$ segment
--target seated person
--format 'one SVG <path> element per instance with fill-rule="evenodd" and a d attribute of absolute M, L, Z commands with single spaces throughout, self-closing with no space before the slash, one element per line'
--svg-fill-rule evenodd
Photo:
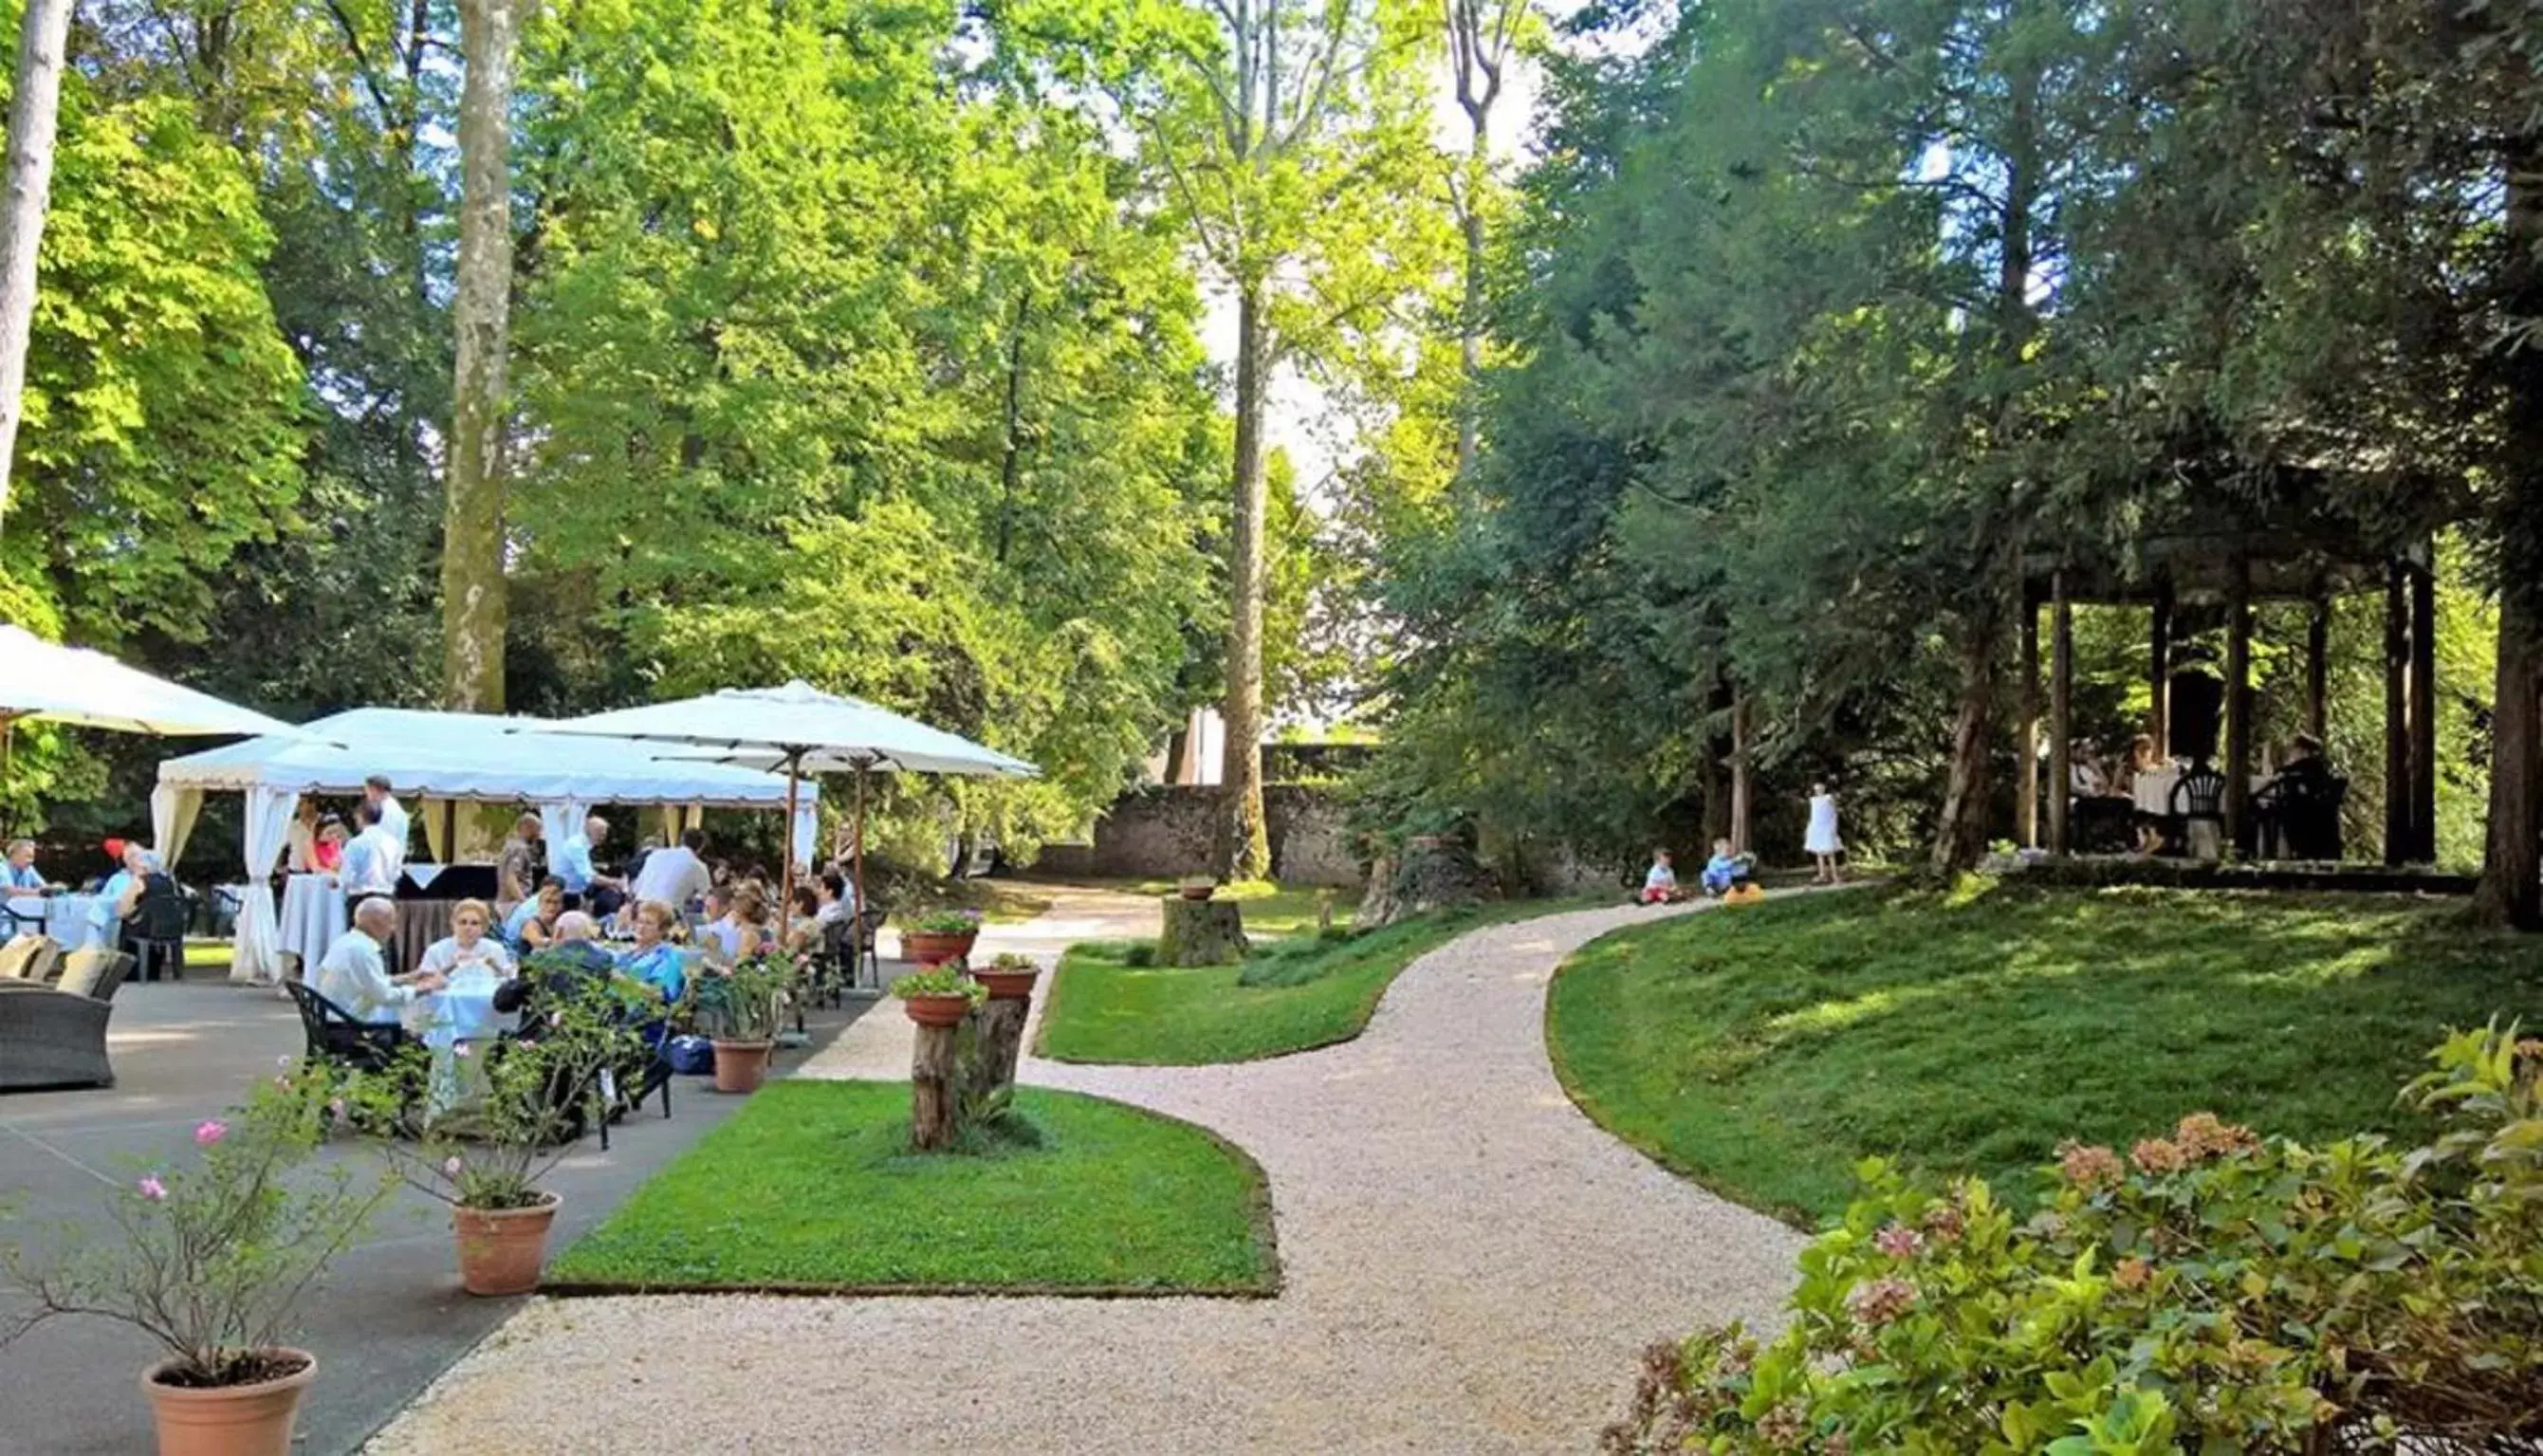
<path fill-rule="evenodd" d="M 719 964 L 731 965 L 758 952 L 763 942 L 764 907 L 756 885 L 746 881 L 734 889 L 711 889 L 706 898 L 707 922 L 698 928 L 694 941 Z"/>
<path fill-rule="evenodd" d="M 1734 853 L 1731 841 L 1725 837 L 1714 840 L 1713 854 L 1701 874 L 1700 881 L 1703 890 L 1709 895 L 1720 897 L 1749 879 L 1753 865 L 1752 857 Z"/>
<path fill-rule="evenodd" d="M 396 931 L 396 910 L 392 901 L 376 896 L 362 899 L 353 911 L 351 928 L 331 947 L 318 965 L 314 983 L 317 993 L 357 1020 L 374 1025 L 399 1023 L 402 1013 L 417 995 L 441 990 L 447 981 L 440 974 L 424 970 L 394 976 L 386 971 L 382 946 Z"/>
<path fill-rule="evenodd" d="M 620 957 L 617 967 L 620 974 L 654 989 L 667 1003 L 677 1003 L 684 995 L 688 984 L 683 952 L 668 942 L 665 935 L 676 917 L 669 906 L 659 901 L 640 902 L 635 921 L 635 946 Z"/>
<path fill-rule="evenodd" d="M 452 910 L 453 934 L 431 944 L 424 952 L 419 968 L 450 979 L 478 970 L 498 978 L 507 978 L 514 974 L 514 960 L 500 939 L 487 935 L 492 919 L 491 909 L 484 901 L 472 898 L 459 901 Z"/>
<path fill-rule="evenodd" d="M 812 885 L 800 883 L 794 887 L 794 912 L 788 919 L 783 945 L 790 954 L 802 954 L 817 948 L 821 930 L 818 894 Z"/>
<path fill-rule="evenodd" d="M 854 894 L 848 876 L 834 868 L 823 872 L 815 882 L 816 907 L 815 920 L 824 926 L 839 919 L 853 916 L 855 912 Z"/>
<path fill-rule="evenodd" d="M 129 919 L 159 867 L 155 856 L 144 846 L 137 842 L 115 840 L 109 842 L 121 867 L 105 881 L 98 892 L 98 905 L 92 912 L 93 921 L 101 931 L 114 929 Z"/>
<path fill-rule="evenodd" d="M 554 940 L 536 956 L 535 966 L 525 958 L 521 973 L 498 988 L 492 1001 L 496 1012 L 516 1013 L 527 1003 L 542 996 L 572 994 L 579 985 L 596 978 L 604 979 L 615 973 L 618 958 L 596 942 L 596 923 L 581 911 L 566 911 L 557 916 Z M 525 1020 L 525 1035 L 531 1028 Z"/>
<path fill-rule="evenodd" d="M 20 838 L 9 842 L 6 853 L 6 887 L 12 890 L 41 892 L 50 888 L 43 875 L 35 868 L 36 846 L 32 839 Z"/>
<path fill-rule="evenodd" d="M 1666 903 L 1678 897 L 1679 885 L 1674 872 L 1671 852 L 1665 848 L 1656 848 L 1653 853 L 1653 861 L 1639 895 L 1639 902 L 1645 904 Z"/>
<path fill-rule="evenodd" d="M 2289 755 L 2273 777 L 2276 782 L 2306 792 L 2327 791 L 2335 777 L 2324 755 L 2322 741 L 2309 733 L 2298 733 L 2291 741 Z"/>
<path fill-rule="evenodd" d="M 547 946 L 556 938 L 555 928 L 564 912 L 565 889 L 561 880 L 551 875 L 540 881 L 534 894 L 518 903 L 505 919 L 502 928 L 502 937 L 513 948 L 524 955 Z"/>

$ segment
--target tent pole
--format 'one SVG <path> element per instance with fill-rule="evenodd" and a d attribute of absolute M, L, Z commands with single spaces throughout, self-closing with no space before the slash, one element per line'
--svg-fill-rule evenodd
<path fill-rule="evenodd" d="M 12 783 L 12 757 L 14 741 L 14 725 L 20 715 L 12 713 L 0 713 L 0 833 L 5 833 L 10 826 L 12 816 L 6 795 Z"/>
<path fill-rule="evenodd" d="M 796 820 L 801 774 L 801 764 L 805 750 L 797 749 L 789 752 L 786 762 L 789 776 L 784 821 L 781 827 L 781 899 L 776 916 L 776 923 L 780 930 L 779 945 L 783 945 L 792 912 L 795 866 L 792 839 L 793 826 Z"/>

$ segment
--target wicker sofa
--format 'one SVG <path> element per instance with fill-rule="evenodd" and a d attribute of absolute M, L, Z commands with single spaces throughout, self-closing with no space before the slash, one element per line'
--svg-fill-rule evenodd
<path fill-rule="evenodd" d="M 20 980 L 0 980 L 0 1090 L 111 1085 L 115 1079 L 106 1044 L 113 995 L 131 967 L 128 955 L 91 949 L 70 956 L 57 985 L 45 985 Z"/>

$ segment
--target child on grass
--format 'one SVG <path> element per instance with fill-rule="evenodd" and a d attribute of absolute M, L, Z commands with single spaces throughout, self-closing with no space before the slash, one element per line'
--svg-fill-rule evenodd
<path fill-rule="evenodd" d="M 1678 897 L 1679 887 L 1674 872 L 1671 852 L 1664 848 L 1657 848 L 1638 900 L 1644 904 L 1666 903 Z"/>
<path fill-rule="evenodd" d="M 1725 895 L 1747 876 L 1748 868 L 1744 857 L 1734 854 L 1731 839 L 1719 838 L 1714 841 L 1713 855 L 1702 872 L 1700 881 L 1705 892 L 1716 897 Z"/>

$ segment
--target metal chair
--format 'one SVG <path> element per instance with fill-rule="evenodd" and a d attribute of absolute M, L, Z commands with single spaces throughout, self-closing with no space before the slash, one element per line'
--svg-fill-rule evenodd
<path fill-rule="evenodd" d="M 411 1039 L 399 1025 L 364 1023 L 309 986 L 292 980 L 283 983 L 298 1012 L 304 1029 L 307 1059 L 337 1063 L 358 1071 L 385 1071 Z"/>
<path fill-rule="evenodd" d="M 856 914 L 857 942 L 851 965 L 850 981 L 878 991 L 882 989 L 879 951 L 879 934 L 890 913 L 887 908 L 878 905 L 862 909 Z M 871 972 L 871 979 L 862 979 L 864 972 Z"/>
<path fill-rule="evenodd" d="M 146 981 L 156 978 L 157 967 L 164 962 L 168 979 L 182 980 L 186 955 L 185 940 L 193 909 L 174 880 L 164 874 L 149 875 L 131 915 L 122 922 L 122 939 L 137 961 L 139 977 Z"/>

